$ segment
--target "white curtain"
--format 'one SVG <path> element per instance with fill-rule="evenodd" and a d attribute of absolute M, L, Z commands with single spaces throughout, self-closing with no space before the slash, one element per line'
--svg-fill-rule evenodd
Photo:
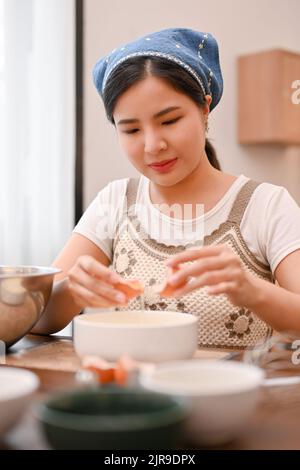
<path fill-rule="evenodd" d="M 75 142 L 75 0 L 0 0 L 3 4 L 4 25 L 0 25 L 4 55 L 2 59 L 1 89 L 3 93 L 0 112 L 0 264 L 26 264 L 49 265 L 56 256 L 71 233 L 74 216 Z"/>

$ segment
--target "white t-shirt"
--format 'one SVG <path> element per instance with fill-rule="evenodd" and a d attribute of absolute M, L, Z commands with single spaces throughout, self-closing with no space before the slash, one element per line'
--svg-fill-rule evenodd
<path fill-rule="evenodd" d="M 241 233 L 249 249 L 262 263 L 270 265 L 273 274 L 280 261 L 290 253 L 300 248 L 300 208 L 285 188 L 268 183 L 262 183 L 254 191 L 242 219 L 240 227 Z M 152 204 L 149 194 L 149 180 L 143 175 L 140 179 L 135 209 L 138 218 L 147 234 L 153 239 L 168 245 L 185 245 L 210 234 L 226 221 L 238 192 L 248 179 L 245 175 L 240 175 L 216 205 L 206 213 L 204 211 L 194 219 L 169 217 Z M 112 260 L 112 246 L 118 217 L 122 211 L 128 179 L 120 179 L 112 182 L 102 189 L 86 210 L 74 230 L 92 241 Z"/>

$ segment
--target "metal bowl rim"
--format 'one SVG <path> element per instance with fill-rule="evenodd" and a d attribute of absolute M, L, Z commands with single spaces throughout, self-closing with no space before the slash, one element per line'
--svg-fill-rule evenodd
<path fill-rule="evenodd" d="M 0 265 L 0 279 L 13 278 L 39 277 L 44 276 L 55 275 L 63 271 L 62 269 L 54 267 L 48 267 L 32 265 Z M 30 269 L 37 270 L 37 272 L 19 272 L 21 273 L 13 272 L 1 273 L 1 269 L 16 270 L 25 270 Z"/>

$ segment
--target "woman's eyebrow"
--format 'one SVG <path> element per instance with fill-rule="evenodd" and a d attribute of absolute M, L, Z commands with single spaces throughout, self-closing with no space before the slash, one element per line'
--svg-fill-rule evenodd
<path fill-rule="evenodd" d="M 172 111 L 180 109 L 182 109 L 178 106 L 172 106 L 162 110 L 155 114 L 154 115 L 153 117 L 156 118 L 160 117 Z M 128 124 L 135 123 L 139 121 L 137 118 L 132 118 L 128 119 L 123 119 L 117 122 L 118 125 L 123 124 Z"/>

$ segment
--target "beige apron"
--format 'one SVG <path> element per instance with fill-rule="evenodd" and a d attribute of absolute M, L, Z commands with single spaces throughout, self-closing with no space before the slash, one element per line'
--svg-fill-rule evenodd
<path fill-rule="evenodd" d="M 165 282 L 166 270 L 164 261 L 173 255 L 189 247 L 198 247 L 204 245 L 228 244 L 241 260 L 244 267 L 248 272 L 267 281 L 274 282 L 270 267 L 260 262 L 249 250 L 241 234 L 240 225 L 242 218 L 252 194 L 259 183 L 249 180 L 244 184 L 237 195 L 227 220 L 203 240 L 186 246 L 168 246 L 152 239 L 145 233 L 132 208 L 136 201 L 139 179 L 129 179 L 126 194 L 126 202 L 121 219 L 117 227 L 114 242 L 112 267 L 125 278 L 133 278 L 141 280 L 146 285 L 144 295 L 131 300 L 127 307 L 116 308 L 118 310 L 131 309 L 164 310 L 186 312 L 192 313 L 198 317 L 198 343 L 200 347 L 239 348 L 248 348 L 272 335 L 272 330 L 267 324 L 246 308 L 234 306 L 225 295 L 209 296 L 206 287 L 200 288 L 179 298 L 161 298 L 152 287 Z"/>

